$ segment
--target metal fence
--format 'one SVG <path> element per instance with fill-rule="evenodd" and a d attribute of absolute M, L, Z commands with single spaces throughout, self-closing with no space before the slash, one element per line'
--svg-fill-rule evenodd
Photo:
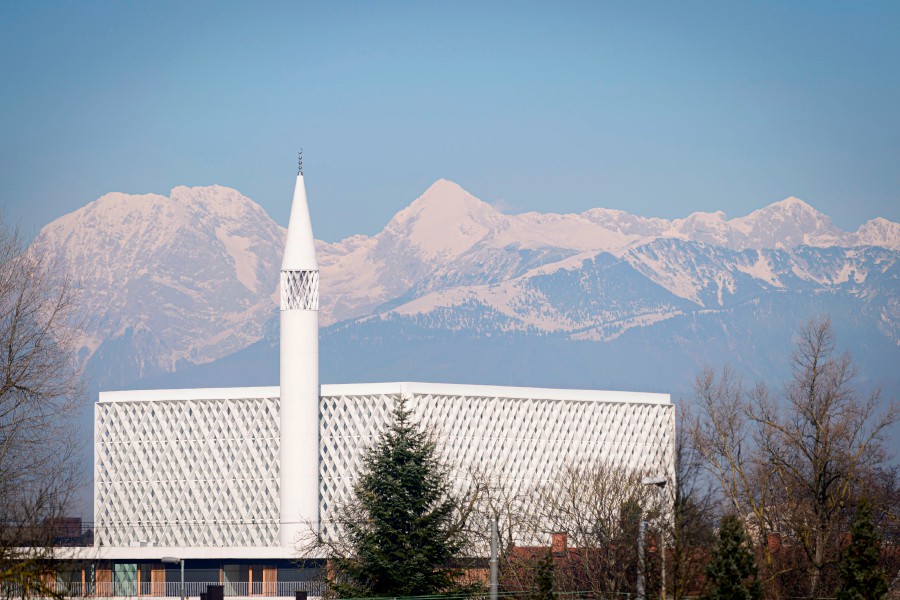
<path fill-rule="evenodd" d="M 60 582 L 48 584 L 49 592 L 68 598 L 125 598 L 148 597 L 180 597 L 182 594 L 180 582 L 153 583 L 119 582 L 103 582 L 83 584 L 79 582 L 64 583 Z M 294 597 L 296 591 L 306 591 L 310 597 L 323 597 L 327 589 L 324 582 L 314 581 L 300 582 L 235 582 L 231 583 L 211 582 L 184 582 L 184 594 L 189 597 L 199 598 L 201 593 L 206 593 L 209 585 L 223 586 L 225 596 L 250 598 L 255 597 Z M 0 586 L 0 597 L 11 598 L 23 598 L 23 591 L 19 585 L 6 583 Z M 31 598 L 35 594 L 26 594 Z"/>

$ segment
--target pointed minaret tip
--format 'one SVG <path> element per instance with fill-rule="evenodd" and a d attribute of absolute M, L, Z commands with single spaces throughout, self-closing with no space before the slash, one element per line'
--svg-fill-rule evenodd
<path fill-rule="evenodd" d="M 303 153 L 302 148 L 301 148 L 298 154 L 298 175 L 301 176 L 303 175 L 302 165 L 303 161 Z"/>
<path fill-rule="evenodd" d="M 318 264 L 316 259 L 315 246 L 308 206 L 304 179 L 302 172 L 302 150 L 298 157 L 298 164 L 299 170 L 295 186 L 282 265 L 282 271 L 305 270 L 318 270 Z"/>

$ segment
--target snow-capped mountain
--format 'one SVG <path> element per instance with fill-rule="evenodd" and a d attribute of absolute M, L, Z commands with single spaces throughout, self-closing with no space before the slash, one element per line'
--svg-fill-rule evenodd
<path fill-rule="evenodd" d="M 721 213 L 696 213 L 671 221 L 597 207 L 580 214 L 525 213 L 507 215 L 448 180 L 439 180 L 373 236 L 356 236 L 331 244 L 318 242 L 321 282 L 323 349 L 355 360 L 322 361 L 336 379 L 355 380 L 368 368 L 376 378 L 389 378 L 391 364 L 418 364 L 438 338 L 442 352 L 413 373 L 448 373 L 477 359 L 472 344 L 452 354 L 455 341 L 515 337 L 517 347 L 524 348 L 534 336 L 553 337 L 554 356 L 567 356 L 572 348 L 618 348 L 612 360 L 632 360 L 663 336 L 685 348 L 716 347 L 698 333 L 789 327 L 804 315 L 832 312 L 865 324 L 870 343 L 898 357 L 900 326 L 897 259 L 900 254 L 900 225 L 880 218 L 865 223 L 855 232 L 841 232 L 827 217 L 799 199 L 789 198 L 732 220 Z M 254 347 L 270 353 L 276 330 L 278 273 L 285 232 L 257 204 L 232 189 L 215 186 L 173 189 L 169 196 L 109 194 L 43 228 L 34 245 L 57 254 L 81 284 L 83 312 L 90 320 L 82 352 L 101 384 L 124 385 L 178 371 L 189 373 L 192 365 L 241 360 L 271 366 L 269 385 L 277 380 L 277 358 L 251 358 Z M 520 354 L 495 366 L 487 383 L 530 381 Z M 391 351 L 376 352 L 378 364 L 360 349 L 378 339 L 392 339 Z M 232 382 L 191 381 L 179 385 L 224 385 Z M 568 365 L 557 364 L 558 376 Z"/>
<path fill-rule="evenodd" d="M 673 221 L 635 216 L 621 211 L 598 208 L 579 214 L 527 213 L 507 216 L 448 180 L 439 180 L 405 209 L 396 214 L 383 231 L 371 237 L 356 236 L 335 244 L 320 246 L 324 324 L 365 315 L 383 306 L 439 290 L 451 291 L 460 286 L 483 286 L 519 278 L 536 268 L 561 268 L 606 251 L 615 256 L 635 256 L 629 252 L 641 245 L 667 238 L 712 245 L 735 251 L 795 248 L 804 245 L 819 247 L 851 247 L 873 245 L 900 251 L 900 225 L 878 218 L 863 224 L 856 233 L 841 232 L 827 217 L 799 199 L 787 198 L 745 216 L 728 220 L 723 212 L 693 214 Z M 673 271 L 655 274 L 656 281 L 671 280 L 668 285 L 677 296 L 679 287 L 698 285 Z M 741 267 L 758 271 L 763 279 L 773 277 L 760 262 L 757 267 Z"/>
<path fill-rule="evenodd" d="M 85 359 L 95 358 L 100 377 L 112 385 L 175 370 L 179 365 L 209 362 L 243 348 L 262 337 L 266 323 L 274 314 L 284 230 L 273 222 L 259 205 L 234 190 L 218 186 L 173 189 L 169 196 L 110 193 L 42 228 L 33 247 L 57 256 L 81 289 L 80 302 L 87 326 L 81 351 Z"/>
<path fill-rule="evenodd" d="M 441 313 L 441 328 L 464 331 L 472 320 L 471 307 L 478 306 L 480 330 L 504 333 L 512 331 L 570 335 L 571 339 L 605 341 L 615 339 L 633 327 L 644 327 L 666 319 L 691 314 L 728 313 L 741 304 L 781 291 L 841 294 L 874 308 L 873 321 L 893 323 L 890 289 L 884 291 L 898 276 L 897 252 L 878 247 L 769 249 L 736 251 L 720 247 L 674 239 L 659 238 L 615 254 L 606 252 L 579 255 L 498 283 L 456 287 L 430 292 L 379 314 L 381 318 L 422 318 Z M 892 328 L 886 327 L 883 334 L 895 343 L 900 344 Z"/>

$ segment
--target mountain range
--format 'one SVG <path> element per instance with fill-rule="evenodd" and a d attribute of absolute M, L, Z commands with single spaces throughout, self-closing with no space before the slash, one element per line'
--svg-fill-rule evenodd
<path fill-rule="evenodd" d="M 792 331 L 810 316 L 830 314 L 843 346 L 854 351 L 863 384 L 900 391 L 896 365 L 900 363 L 900 225 L 879 217 L 865 223 L 855 232 L 843 232 L 810 205 L 793 196 L 732 220 L 722 212 L 696 213 L 673 221 L 598 207 L 579 214 L 528 213 L 508 215 L 449 181 L 440 179 L 372 236 L 357 235 L 335 243 L 317 242 L 321 274 L 321 365 L 323 382 L 399 379 L 686 392 L 699 365 L 732 361 L 749 377 L 775 380 L 787 376 Z M 260 206 L 231 188 L 211 186 L 173 189 L 168 196 L 110 193 L 42 228 L 33 245 L 58 257 L 81 287 L 81 308 L 88 321 L 80 352 L 98 389 L 277 384 L 277 284 L 285 232 Z"/>

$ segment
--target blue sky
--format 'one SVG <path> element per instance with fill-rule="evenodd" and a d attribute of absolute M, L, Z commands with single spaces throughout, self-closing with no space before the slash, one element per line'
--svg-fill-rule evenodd
<path fill-rule="evenodd" d="M 176 185 L 220 184 L 234 187 L 260 203 L 280 224 L 287 222 L 297 149 L 301 144 L 317 237 L 331 241 L 356 233 L 373 233 L 438 177 L 453 179 L 486 201 L 500 203 L 510 211 L 579 212 L 598 205 L 667 218 L 720 209 L 735 217 L 790 195 L 802 197 L 848 230 L 877 215 L 900 222 L 900 3 L 758 2 L 579 3 L 425 2 L 194 2 L 5 2 L 0 13 L 0 99 L 0 200 L 8 217 L 31 231 L 109 191 L 166 193 Z"/>

